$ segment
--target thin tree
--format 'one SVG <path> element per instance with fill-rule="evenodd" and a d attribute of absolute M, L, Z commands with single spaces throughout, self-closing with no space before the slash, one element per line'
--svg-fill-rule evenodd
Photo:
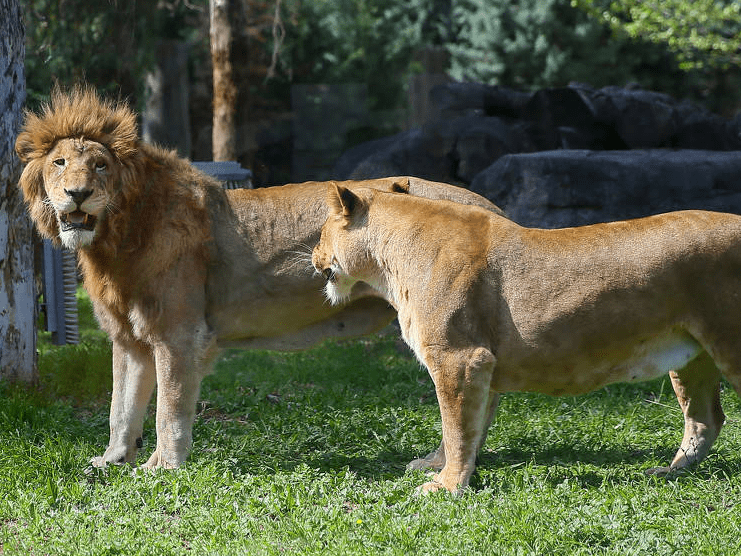
<path fill-rule="evenodd" d="M 37 378 L 35 361 L 36 347 L 34 280 L 33 265 L 33 240 L 31 223 L 27 215 L 20 191 L 17 185 L 21 167 L 13 148 L 22 120 L 22 108 L 25 97 L 24 56 L 24 31 L 19 0 L 0 0 L 0 35 L 7 48 L 0 48 L 0 106 L 5 107 L 0 112 L 0 378 L 32 382 Z"/>
<path fill-rule="evenodd" d="M 239 0 L 210 0 L 210 37 L 213 74 L 213 121 L 212 140 L 213 160 L 218 161 L 236 160 L 236 126 L 235 122 L 237 91 L 234 81 L 231 59 L 232 29 L 229 14 L 233 11 L 231 5 Z"/>

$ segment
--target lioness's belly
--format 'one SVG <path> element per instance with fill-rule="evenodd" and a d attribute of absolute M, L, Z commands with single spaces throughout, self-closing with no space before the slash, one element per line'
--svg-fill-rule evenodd
<path fill-rule="evenodd" d="M 652 337 L 643 338 L 627 344 L 609 346 L 586 353 L 560 354 L 548 359 L 529 358 L 517 361 L 500 360 L 496 367 L 493 387 L 498 391 L 529 391 L 557 395 L 573 395 L 589 392 L 611 383 L 649 380 L 682 368 L 701 353 L 703 348 L 692 336 L 681 330 L 671 330 Z"/>

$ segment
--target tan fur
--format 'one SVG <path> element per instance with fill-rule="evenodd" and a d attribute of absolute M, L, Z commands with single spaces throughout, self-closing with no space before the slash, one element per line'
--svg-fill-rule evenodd
<path fill-rule="evenodd" d="M 707 455 L 724 421 L 718 390 L 721 371 L 739 393 L 741 386 L 741 216 L 698 211 L 675 212 L 642 219 L 558 230 L 529 229 L 478 208 L 371 190 L 349 190 L 336 185 L 329 190 L 329 215 L 313 253 L 313 265 L 328 277 L 327 296 L 337 303 L 347 297 L 359 278 L 372 286 L 397 309 L 403 335 L 434 380 L 442 417 L 443 439 L 439 449 L 409 465 L 413 468 L 435 468 L 441 471 L 423 489 L 456 491 L 468 485 L 478 451 L 483 444 L 501 392 L 530 391 L 556 395 L 585 393 L 612 382 L 649 379 L 668 372 L 685 418 L 684 439 L 670 466 L 650 471 L 664 472 L 685 467 Z"/>
<path fill-rule="evenodd" d="M 79 88 L 67 93 L 56 91 L 41 114 L 27 114 L 25 126 L 16 143 L 16 151 L 26 165 L 19 184 L 40 235 L 77 250 L 85 286 L 91 296 L 97 318 L 113 342 L 113 387 L 110 416 L 110 442 L 103 456 L 93 459 L 95 466 L 136 461 L 147 404 L 157 385 L 157 445 L 146 467 L 176 467 L 184 461 L 190 449 L 196 401 L 201 382 L 220 346 L 279 349 L 303 349 L 329 337 L 351 337 L 367 333 L 386 325 L 396 313 L 368 287 L 358 284 L 346 305 L 339 307 L 326 304 L 321 291 L 322 281 L 310 265 L 310 249 L 316 242 L 327 210 L 325 200 L 326 183 L 308 183 L 256 190 L 223 191 L 221 185 L 172 153 L 140 142 L 134 113 L 124 105 L 102 101 L 92 89 Z M 344 185 L 373 187 L 476 204 L 494 211 L 499 210 L 486 200 L 460 188 L 412 178 L 389 178 Z"/>

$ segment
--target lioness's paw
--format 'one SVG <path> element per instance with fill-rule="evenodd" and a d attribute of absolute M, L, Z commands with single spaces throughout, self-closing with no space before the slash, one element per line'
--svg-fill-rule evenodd
<path fill-rule="evenodd" d="M 688 466 L 666 466 L 662 467 L 659 467 L 647 469 L 644 473 L 647 475 L 660 476 L 675 475 L 683 473 L 688 470 Z"/>
<path fill-rule="evenodd" d="M 430 481 L 425 483 L 418 488 L 424 494 L 430 494 L 442 490 L 446 490 L 443 485 L 434 481 Z"/>
<path fill-rule="evenodd" d="M 463 489 L 458 486 L 451 489 L 439 482 L 432 480 L 420 486 L 417 490 L 423 494 L 423 495 L 427 495 L 438 492 L 449 493 L 457 496 L 462 494 Z"/>

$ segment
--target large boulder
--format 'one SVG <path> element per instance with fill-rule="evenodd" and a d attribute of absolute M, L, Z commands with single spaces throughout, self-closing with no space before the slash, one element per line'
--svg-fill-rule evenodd
<path fill-rule="evenodd" d="M 564 227 L 638 217 L 679 209 L 701 209 L 741 213 L 741 152 L 717 152 L 694 150 L 648 150 L 614 151 L 559 150 L 524 154 L 504 155 L 494 164 L 476 176 L 471 185 L 471 190 L 484 196 L 504 209 L 510 218 L 523 225 L 547 228 Z"/>
<path fill-rule="evenodd" d="M 503 154 L 533 151 L 534 147 L 529 141 L 525 126 L 510 124 L 499 118 L 474 115 L 468 115 L 430 122 L 423 127 L 360 145 L 343 153 L 334 166 L 333 175 L 336 179 L 368 179 L 393 175 L 412 175 L 431 180 L 452 183 L 470 183 L 474 176 L 489 166 Z"/>
<path fill-rule="evenodd" d="M 595 89 L 587 85 L 575 84 L 568 87 L 544 89 L 530 93 L 476 83 L 449 83 L 435 87 L 429 96 L 441 117 L 418 128 L 390 137 L 363 144 L 343 153 L 334 166 L 332 176 L 338 179 L 363 179 L 399 174 L 407 174 L 450 183 L 469 184 L 477 174 L 506 154 L 563 149 L 585 149 L 601 151 L 663 148 L 729 151 L 741 150 L 741 118 L 730 121 L 713 114 L 694 104 L 678 101 L 665 94 L 633 88 L 611 87 Z"/>

